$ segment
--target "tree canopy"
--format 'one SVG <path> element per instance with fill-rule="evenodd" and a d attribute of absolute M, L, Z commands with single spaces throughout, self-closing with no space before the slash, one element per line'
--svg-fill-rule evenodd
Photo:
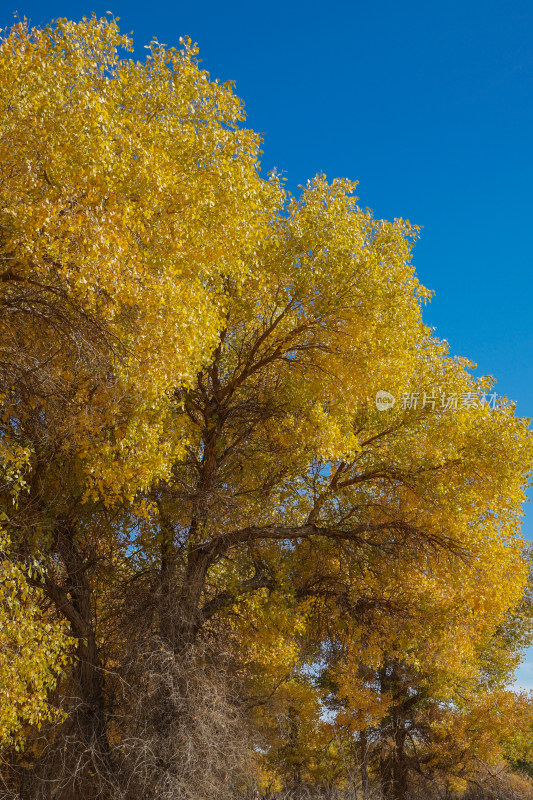
<path fill-rule="evenodd" d="M 380 220 L 358 205 L 354 182 L 317 175 L 293 197 L 277 174 L 260 174 L 260 138 L 245 127 L 242 101 L 198 66 L 196 46 L 186 39 L 179 50 L 152 41 L 144 62 L 137 61 L 116 20 L 92 17 L 76 23 L 61 19 L 39 30 L 17 23 L 0 44 L 0 427 L 2 550 L 0 596 L 0 779 L 6 798 L 202 798 L 251 792 L 323 792 L 400 800 L 437 789 L 459 799 L 477 788 L 533 797 L 523 766 L 532 763 L 533 709 L 529 696 L 513 692 L 508 685 L 532 634 L 529 555 L 519 530 L 533 463 L 532 432 L 505 397 L 488 402 L 494 379 L 473 377 L 473 363 L 455 356 L 424 322 L 421 310 L 432 294 L 417 279 L 411 256 L 419 229 L 404 219 Z M 393 400 L 385 409 L 375 402 L 381 391 Z"/>

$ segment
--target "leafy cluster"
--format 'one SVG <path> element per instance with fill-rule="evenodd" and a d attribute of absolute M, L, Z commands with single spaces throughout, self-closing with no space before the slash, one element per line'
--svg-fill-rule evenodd
<path fill-rule="evenodd" d="M 432 294 L 418 282 L 410 256 L 419 231 L 406 220 L 381 221 L 357 205 L 354 183 L 317 175 L 294 198 L 277 175 L 260 176 L 260 137 L 243 127 L 244 111 L 230 84 L 221 85 L 200 69 L 191 41 L 176 50 L 152 41 L 144 62 L 133 60 L 131 39 L 120 33 L 116 20 L 92 17 L 76 23 L 61 19 L 40 30 L 18 23 L 0 43 L 0 511 L 2 515 L 0 608 L 0 787 L 5 797 L 38 800 L 237 797 L 252 791 L 405 800 L 437 791 L 443 797 L 475 797 L 476 790 L 532 797 L 533 704 L 528 696 L 510 691 L 510 680 L 533 633 L 528 553 L 520 536 L 522 508 L 533 464 L 533 440 L 528 425 L 504 397 L 493 406 L 478 400 L 494 387 L 492 378 L 473 378 L 471 362 L 455 357 L 423 322 L 422 307 Z M 384 412 L 374 403 L 378 391 L 389 391 L 398 401 Z M 453 403 L 399 401 L 414 396 L 466 398 Z"/>

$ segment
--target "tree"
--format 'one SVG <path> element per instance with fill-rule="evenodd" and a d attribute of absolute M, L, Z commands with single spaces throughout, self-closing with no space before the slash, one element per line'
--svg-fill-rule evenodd
<path fill-rule="evenodd" d="M 403 219 L 387 223 L 358 208 L 354 183 L 317 176 L 292 198 L 276 176 L 260 177 L 257 136 L 241 127 L 242 107 L 229 86 L 220 86 L 199 69 L 189 41 L 178 52 L 152 41 L 145 64 L 118 55 L 118 47 L 132 48 L 115 23 L 94 18 L 75 24 L 62 19 L 41 31 L 16 25 L 0 49 L 2 212 L 2 357 L 2 441 L 27 453 L 25 488 L 14 507 L 8 486 L 0 497 L 15 558 L 38 566 L 50 621 L 66 620 L 76 641 L 76 658 L 56 690 L 67 703 L 65 722 L 45 731 L 46 747 L 27 769 L 17 758 L 6 780 L 33 798 L 52 783 L 56 798 L 163 796 L 182 791 L 187 773 L 198 796 L 244 789 L 227 735 L 243 718 L 262 739 L 255 753 L 287 786 L 332 785 L 347 778 L 339 767 L 341 716 L 353 712 L 358 725 L 343 724 L 365 755 L 364 732 L 384 720 L 394 706 L 387 663 L 398 663 L 394 683 L 411 689 L 422 672 L 418 660 L 430 653 L 430 679 L 443 693 L 477 672 L 478 650 L 520 605 L 528 577 L 518 533 L 533 451 L 530 429 L 505 399 L 492 408 L 477 399 L 494 385 L 490 378 L 473 379 L 465 359 L 454 359 L 423 323 L 421 305 L 432 295 L 417 281 L 410 255 L 418 230 Z M 193 750 L 226 753 L 236 772 L 233 784 L 218 760 L 201 774 L 190 755 Z M 379 390 L 394 394 L 398 402 L 383 413 L 373 402 Z M 334 703 L 338 725 L 322 717 L 326 702 Z M 384 677 L 379 691 L 368 685 L 369 670 Z M 215 687 L 221 703 L 209 705 L 207 687 Z M 196 706 L 212 719 L 198 722 Z"/>
<path fill-rule="evenodd" d="M 9 485 L 1 499 L 15 556 L 30 564 L 36 558 L 45 578 L 45 591 L 59 618 L 67 620 L 79 649 L 70 693 L 78 697 L 77 726 L 107 761 L 102 661 L 96 631 L 95 587 L 109 568 L 119 533 L 110 522 L 125 500 L 166 473 L 174 456 L 184 448 L 182 431 L 168 437 L 169 389 L 188 384 L 215 344 L 224 311 L 224 284 L 244 274 L 244 258 L 253 244 L 268 205 L 275 202 L 276 184 L 260 181 L 257 172 L 258 136 L 239 127 L 242 109 L 230 86 L 211 83 L 195 62 L 195 49 L 187 42 L 181 51 L 166 50 L 154 42 L 144 65 L 119 56 L 118 48 L 132 49 L 130 39 L 120 34 L 116 22 L 91 18 L 75 24 L 62 19 L 40 31 L 18 23 L 2 41 L 0 52 L 0 101 L 2 105 L 0 152 L 1 345 L 0 366 L 2 443 L 29 453 L 24 472 L 26 485 L 14 509 Z"/>
<path fill-rule="evenodd" d="M 334 605 L 319 610 L 317 622 L 309 629 L 317 638 L 320 668 L 317 686 L 341 750 L 332 757 L 342 767 L 341 776 L 348 778 L 368 797 L 370 783 L 379 784 L 382 797 L 403 800 L 421 787 L 423 797 L 434 783 L 444 788 L 465 787 L 478 778 L 479 764 L 498 764 L 507 753 L 530 752 L 530 700 L 509 690 L 509 680 L 531 638 L 531 609 L 528 597 L 517 606 L 516 598 L 506 597 L 505 574 L 525 564 L 520 549 L 496 551 L 493 542 L 485 542 L 476 560 L 471 558 L 459 565 L 436 554 L 419 565 L 405 565 L 382 586 L 359 587 L 370 595 L 366 603 L 349 604 L 347 580 Z M 327 629 L 321 615 L 327 612 Z"/>

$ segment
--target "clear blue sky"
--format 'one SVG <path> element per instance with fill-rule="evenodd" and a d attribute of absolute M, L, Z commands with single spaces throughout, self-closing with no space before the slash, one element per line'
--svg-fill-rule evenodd
<path fill-rule="evenodd" d="M 404 217 L 424 227 L 414 255 L 419 278 L 437 293 L 425 316 L 450 343 L 453 354 L 468 356 L 478 364 L 480 374 L 493 374 L 498 380 L 496 391 L 516 401 L 519 415 L 533 417 L 533 332 L 531 308 L 533 285 L 533 3 L 529 0 L 421 2 L 278 2 L 156 2 L 34 0 L 3 0 L 0 27 L 10 27 L 14 10 L 39 25 L 61 15 L 71 18 L 112 10 L 125 33 L 133 30 L 138 57 L 153 35 L 166 44 L 177 44 L 180 34 L 199 42 L 202 62 L 213 78 L 236 81 L 236 91 L 246 102 L 249 125 L 264 135 L 263 169 L 284 169 L 291 190 L 318 172 L 359 180 L 360 205 L 372 207 L 377 217 Z M 521 683 L 533 687 L 533 652 L 521 674 Z M 523 531 L 533 539 L 533 508 L 529 510 Z"/>

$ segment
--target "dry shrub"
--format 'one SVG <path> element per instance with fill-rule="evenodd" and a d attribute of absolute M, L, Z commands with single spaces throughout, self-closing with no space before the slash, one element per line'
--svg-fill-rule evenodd
<path fill-rule="evenodd" d="M 18 754 L 7 754 L 0 768 L 0 800 L 154 800 L 233 800 L 252 793 L 255 772 L 253 740 L 240 709 L 235 689 L 230 687 L 223 658 L 216 661 L 206 647 L 195 646 L 176 654 L 159 639 L 153 639 L 137 654 L 130 653 L 129 666 L 112 677 L 115 710 L 108 720 L 107 734 L 104 740 L 84 735 L 84 727 L 79 717 L 80 705 L 73 699 L 62 698 L 68 716 L 61 725 L 47 726 L 29 742 L 27 767 Z"/>
<path fill-rule="evenodd" d="M 491 766 L 480 764 L 477 773 L 472 776 L 469 788 L 465 794 L 464 800 L 533 800 L 533 781 L 526 774 L 511 772 L 507 765 Z"/>
<path fill-rule="evenodd" d="M 176 654 L 161 641 L 156 639 L 138 655 L 125 683 L 127 690 L 122 706 L 128 710 L 114 721 L 119 737 L 120 759 L 125 773 L 128 796 L 158 800 L 201 800 L 240 797 L 253 785 L 253 741 L 233 689 L 229 685 L 224 661 L 220 656 L 215 660 L 205 647 L 195 646 Z"/>

